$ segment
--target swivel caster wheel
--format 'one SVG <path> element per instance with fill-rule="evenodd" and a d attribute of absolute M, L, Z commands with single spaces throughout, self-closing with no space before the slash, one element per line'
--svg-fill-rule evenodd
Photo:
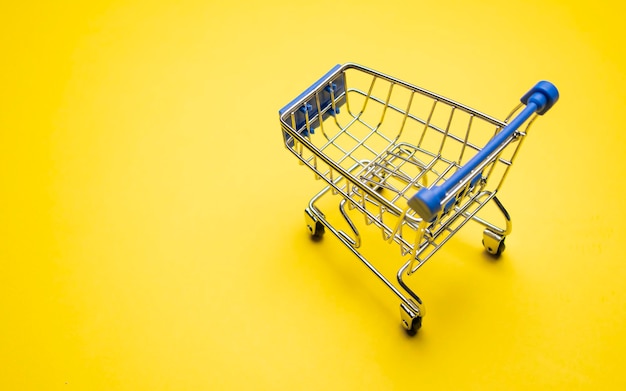
<path fill-rule="evenodd" d="M 417 311 L 413 308 L 404 303 L 401 303 L 400 308 L 402 325 L 408 335 L 413 336 L 418 332 L 422 325 L 422 321 L 423 315 L 419 315 L 421 311 Z"/>
<path fill-rule="evenodd" d="M 307 228 L 313 239 L 321 239 L 325 232 L 325 226 L 319 221 L 316 218 L 313 214 L 309 209 L 305 209 L 305 221 Z"/>
<path fill-rule="evenodd" d="M 483 238 L 482 242 L 487 252 L 495 257 L 499 257 L 505 249 L 505 241 L 506 237 L 493 232 L 494 231 L 486 230 L 483 233 Z"/>
<path fill-rule="evenodd" d="M 411 324 L 409 325 L 403 325 L 405 328 L 406 333 L 410 336 L 415 336 L 422 325 L 422 318 L 423 317 L 419 316 L 417 317 L 412 319 Z"/>

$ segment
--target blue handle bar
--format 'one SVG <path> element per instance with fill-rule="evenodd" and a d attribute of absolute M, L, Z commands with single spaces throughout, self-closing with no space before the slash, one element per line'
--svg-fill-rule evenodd
<path fill-rule="evenodd" d="M 553 84 L 547 81 L 540 81 L 521 98 L 521 102 L 526 106 L 518 115 L 483 147 L 476 155 L 460 168 L 448 179 L 440 185 L 429 188 L 422 188 L 408 201 L 408 205 L 414 210 L 426 221 L 432 221 L 441 211 L 444 206 L 444 200 L 457 185 L 476 173 L 476 169 L 505 143 L 507 139 L 514 135 L 518 128 L 535 113 L 542 115 L 548 111 L 559 99 L 559 92 Z"/>
<path fill-rule="evenodd" d="M 339 114 L 340 108 L 346 101 L 345 95 L 346 91 L 346 83 L 344 74 L 341 71 L 342 66 L 338 64 L 329 71 L 279 111 L 279 114 L 282 118 L 286 113 L 293 116 L 292 128 L 304 137 L 314 133 L 317 126 L 330 116 Z M 294 141 L 287 132 L 283 132 L 283 136 L 288 147 L 294 147 Z M 288 112 L 291 108 L 292 112 Z"/>

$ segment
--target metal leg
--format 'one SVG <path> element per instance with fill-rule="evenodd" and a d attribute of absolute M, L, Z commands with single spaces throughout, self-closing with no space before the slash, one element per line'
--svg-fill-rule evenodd
<path fill-rule="evenodd" d="M 344 232 L 333 227 L 326 218 L 324 214 L 316 207 L 315 203 L 325 194 L 331 190 L 331 186 L 327 186 L 310 200 L 308 206 L 305 210 L 305 220 L 308 228 L 314 237 L 319 237 L 326 229 L 330 231 L 356 255 L 361 261 L 366 266 L 401 300 L 400 311 L 402 325 L 410 335 L 414 335 L 421 326 L 422 318 L 424 315 L 424 307 L 420 298 L 399 279 L 400 285 L 413 299 L 408 298 L 357 250 L 360 244 L 360 236 L 354 225 L 345 212 L 345 198 L 340 203 L 340 211 L 350 226 L 354 233 L 356 239 L 352 239 L 349 235 Z M 406 269 L 407 265 L 402 270 Z"/>
<path fill-rule="evenodd" d="M 350 218 L 345 210 L 346 199 L 345 198 L 341 200 L 339 205 L 339 209 L 342 215 L 350 227 L 354 234 L 355 239 L 353 239 L 347 234 L 343 231 L 339 230 L 339 234 L 355 248 L 359 248 L 361 244 L 361 238 L 359 233 L 356 227 Z"/>
<path fill-rule="evenodd" d="M 506 237 L 512 230 L 512 224 L 510 216 L 508 212 L 496 196 L 495 195 L 492 199 L 504 216 L 506 225 L 504 229 L 499 228 L 489 223 L 483 233 L 483 244 L 487 252 L 497 257 L 500 256 L 505 249 L 505 241 Z"/>
<path fill-rule="evenodd" d="M 417 311 L 413 308 L 404 303 L 401 303 L 400 310 L 402 325 L 409 334 L 412 335 L 416 334 L 422 324 L 423 312 Z"/>

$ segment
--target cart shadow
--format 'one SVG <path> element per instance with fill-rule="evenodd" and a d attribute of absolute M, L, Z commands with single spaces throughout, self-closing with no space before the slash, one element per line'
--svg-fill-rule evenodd
<path fill-rule="evenodd" d="M 483 247 L 468 235 L 460 235 L 449 242 L 422 268 L 407 279 L 407 283 L 424 300 L 426 312 L 424 326 L 413 335 L 409 334 L 400 323 L 399 299 L 388 291 L 388 287 L 381 283 L 358 259 L 344 244 L 328 232 L 322 236 L 312 236 L 303 230 L 293 229 L 293 238 L 299 249 L 305 249 L 308 258 L 314 260 L 312 265 L 308 265 L 306 269 L 315 268 L 318 276 L 328 275 L 328 280 L 343 292 L 355 294 L 356 298 L 348 299 L 359 303 L 354 304 L 360 307 L 369 306 L 367 312 L 374 317 L 389 319 L 385 323 L 393 334 L 401 333 L 396 337 L 419 345 L 428 341 L 432 332 L 431 328 L 438 328 L 437 323 L 458 324 L 462 327 L 464 318 L 472 318 L 476 308 L 483 308 L 489 303 L 489 294 L 479 285 L 502 277 L 511 266 L 506 264 L 509 258 L 506 253 L 496 257 L 486 252 Z M 398 268 L 402 261 L 396 251 L 384 243 L 380 244 L 379 238 L 364 233 L 364 251 L 367 255 L 374 254 L 378 256 L 371 260 L 376 266 L 387 259 L 398 259 Z M 397 268 L 391 267 L 387 264 L 385 274 L 394 285 Z M 370 320 L 365 319 L 364 323 L 376 323 L 376 327 L 380 327 L 380 320 Z M 388 252 L 390 257 L 379 258 Z M 437 315 L 427 315 L 433 311 L 437 311 Z M 467 278 L 471 274 L 478 278 Z"/>

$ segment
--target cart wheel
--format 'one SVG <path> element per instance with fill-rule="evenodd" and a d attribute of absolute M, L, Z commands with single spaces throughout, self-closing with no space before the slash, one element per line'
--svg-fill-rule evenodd
<path fill-rule="evenodd" d="M 423 310 L 423 306 L 420 305 L 419 307 L 413 302 L 409 299 L 409 303 L 401 303 L 400 306 L 401 323 L 408 335 L 413 336 L 415 335 L 422 325 Z"/>
<path fill-rule="evenodd" d="M 305 211 L 305 224 L 311 235 L 315 239 L 320 239 L 323 235 L 325 231 L 325 227 L 311 211 L 307 208 Z"/>
<path fill-rule="evenodd" d="M 422 324 L 422 318 L 423 317 L 419 316 L 414 318 L 411 321 L 411 323 L 408 328 L 406 327 L 405 326 L 405 331 L 406 331 L 408 335 L 412 336 L 416 335 L 419 329 L 421 328 Z"/>
<path fill-rule="evenodd" d="M 495 255 L 498 256 L 500 256 L 504 251 L 506 247 L 505 245 L 504 238 L 503 240 L 499 245 Z"/>
<path fill-rule="evenodd" d="M 505 244 L 505 237 L 500 237 L 496 238 L 490 237 L 485 236 L 482 243 L 485 248 L 487 252 L 495 257 L 499 257 L 504 251 L 506 247 Z"/>
<path fill-rule="evenodd" d="M 314 239 L 321 239 L 325 232 L 325 228 L 323 224 L 318 221 L 316 222 L 315 223 L 315 227 L 313 228 L 310 226 L 308 226 L 309 230 L 311 234 Z"/>

